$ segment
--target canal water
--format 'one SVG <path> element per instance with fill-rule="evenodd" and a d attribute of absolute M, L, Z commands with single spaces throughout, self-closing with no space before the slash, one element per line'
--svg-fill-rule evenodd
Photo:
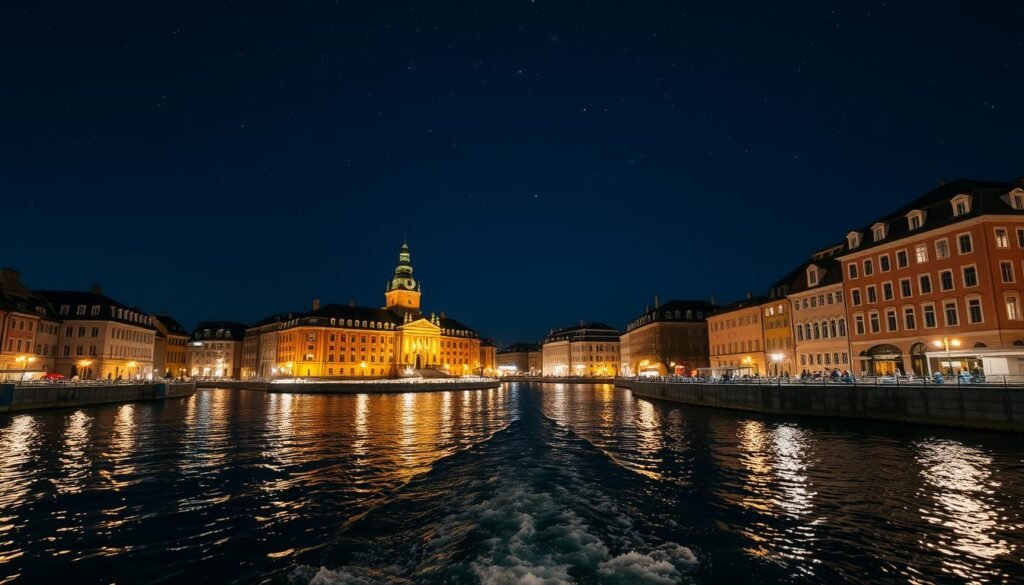
<path fill-rule="evenodd" d="M 239 390 L 202 390 L 187 399 L 0 416 L 0 582 L 31 583 L 494 583 L 555 584 L 559 583 L 1010 582 L 1024 579 L 1024 437 L 893 424 L 773 417 L 649 402 L 608 385 L 512 384 L 495 390 L 408 394 L 335 396 L 266 394 Z"/>

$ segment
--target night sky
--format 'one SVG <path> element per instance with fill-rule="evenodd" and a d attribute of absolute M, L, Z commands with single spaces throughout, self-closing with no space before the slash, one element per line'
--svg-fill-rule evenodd
<path fill-rule="evenodd" d="M 85 289 L 94 281 L 121 302 L 177 316 L 188 328 L 210 317 L 250 322 L 273 312 L 307 309 L 312 297 L 379 307 L 406 231 L 426 308 L 451 315 L 502 343 L 541 338 L 551 328 L 594 319 L 621 327 L 654 299 L 716 297 L 720 303 L 761 291 L 809 254 L 949 178 L 1009 180 L 1024 174 L 1024 2 L 873 2 L 771 7 L 769 3 L 525 2 L 300 2 L 176 3 L 6 2 L 0 11 L 0 188 L 3 222 L 1 264 L 18 268 L 31 288 Z"/>

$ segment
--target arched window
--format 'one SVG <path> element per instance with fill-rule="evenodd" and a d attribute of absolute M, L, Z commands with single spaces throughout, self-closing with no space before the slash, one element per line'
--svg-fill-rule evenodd
<path fill-rule="evenodd" d="M 820 328 L 818 323 L 817 322 L 813 324 L 813 338 L 815 339 L 819 339 L 820 337 Z"/>
<path fill-rule="evenodd" d="M 829 324 L 830 328 L 830 336 L 832 337 L 836 337 L 837 335 L 837 324 L 835 319 L 831 319 Z"/>
<path fill-rule="evenodd" d="M 331 317 L 330 322 L 332 326 L 336 325 L 336 318 L 332 318 Z"/>
<path fill-rule="evenodd" d="M 806 340 L 810 340 L 812 339 L 812 335 L 811 324 L 809 323 L 804 324 L 805 330 L 805 338 Z"/>
<path fill-rule="evenodd" d="M 796 329 L 797 333 L 798 341 L 803 341 L 803 329 L 802 324 L 797 324 Z"/>
<path fill-rule="evenodd" d="M 370 321 L 369 326 L 371 328 L 375 328 L 375 322 Z"/>
<path fill-rule="evenodd" d="M 840 318 L 838 324 L 839 337 L 847 337 L 845 319 Z"/>

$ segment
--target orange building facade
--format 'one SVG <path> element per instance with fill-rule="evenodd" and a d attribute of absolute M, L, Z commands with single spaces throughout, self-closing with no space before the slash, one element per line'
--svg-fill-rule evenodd
<path fill-rule="evenodd" d="M 1024 292 L 1024 183 L 1017 184 L 959 180 L 946 184 L 866 227 L 848 233 L 846 245 L 841 257 L 852 358 L 856 373 L 883 375 L 898 373 L 924 375 L 937 371 L 1024 375 L 1024 312 L 1021 305 Z"/>
<path fill-rule="evenodd" d="M 458 321 L 443 314 L 425 315 L 421 309 L 421 285 L 413 275 L 409 247 L 404 243 L 399 254 L 399 263 L 385 293 L 385 306 L 381 308 L 334 304 L 322 306 L 316 300 L 310 312 L 291 316 L 281 322 L 250 328 L 243 343 L 243 376 L 263 377 L 391 378 L 419 373 L 423 375 L 445 374 L 452 375 L 493 374 L 496 367 L 495 348 L 486 346 L 478 333 Z M 270 352 L 275 360 L 267 376 L 263 363 Z M 258 342 L 250 338 L 255 335 L 261 336 Z"/>

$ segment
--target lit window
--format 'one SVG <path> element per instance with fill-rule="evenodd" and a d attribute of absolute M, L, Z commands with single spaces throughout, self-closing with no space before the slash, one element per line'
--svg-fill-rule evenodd
<path fill-rule="evenodd" d="M 950 257 L 950 252 L 948 242 L 946 239 L 942 239 L 935 242 L 936 252 L 937 259 L 946 259 Z"/>
<path fill-rule="evenodd" d="M 927 245 L 923 244 L 919 244 L 915 246 L 915 252 L 916 262 L 919 264 L 924 263 L 928 261 L 928 250 Z"/>
<path fill-rule="evenodd" d="M 1006 297 L 1005 302 L 1007 317 L 1010 320 L 1018 320 L 1021 318 L 1018 300 L 1016 296 L 1009 296 L 1011 297 Z"/>
<path fill-rule="evenodd" d="M 1015 209 L 1020 210 L 1024 209 L 1024 191 L 1018 189 L 1010 194 L 1010 200 L 1011 206 Z"/>
<path fill-rule="evenodd" d="M 1009 248 L 1009 242 L 1007 230 L 1004 228 L 995 228 L 995 242 L 997 248 Z"/>

